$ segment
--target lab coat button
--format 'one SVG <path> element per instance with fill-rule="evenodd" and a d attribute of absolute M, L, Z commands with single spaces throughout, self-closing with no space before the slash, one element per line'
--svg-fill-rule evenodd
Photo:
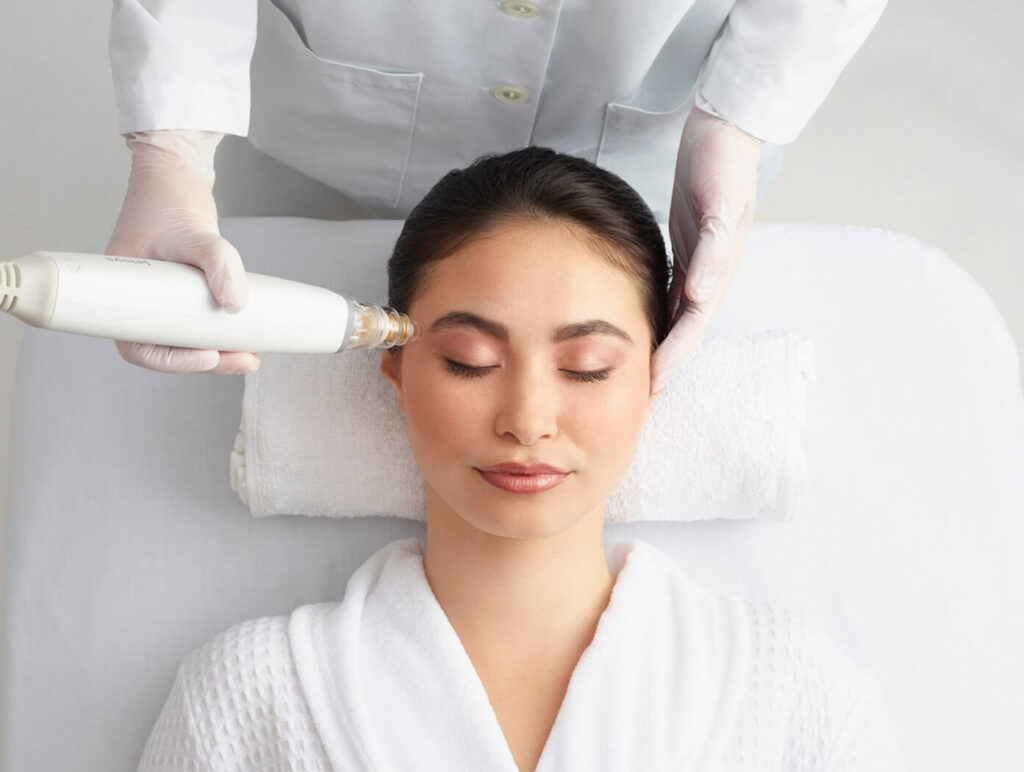
<path fill-rule="evenodd" d="M 531 18 L 537 16 L 540 12 L 538 6 L 532 3 L 515 0 L 507 0 L 500 5 L 506 14 L 520 18 Z"/>
<path fill-rule="evenodd" d="M 527 91 L 517 86 L 505 84 L 495 87 L 492 91 L 493 96 L 500 101 L 512 104 L 525 102 L 528 97 Z"/>

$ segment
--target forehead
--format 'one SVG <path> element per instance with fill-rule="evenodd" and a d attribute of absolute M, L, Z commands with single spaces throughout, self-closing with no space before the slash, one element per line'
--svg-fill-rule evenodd
<path fill-rule="evenodd" d="M 516 221 L 490 230 L 470 240 L 449 256 L 431 264 L 409 311 L 439 315 L 454 306 L 485 312 L 491 317 L 499 310 L 513 316 L 524 313 L 548 319 L 567 317 L 608 317 L 615 313 L 623 322 L 632 317 L 644 318 L 643 298 L 635 278 L 611 262 L 587 239 L 564 224 L 549 221 L 531 222 Z"/>

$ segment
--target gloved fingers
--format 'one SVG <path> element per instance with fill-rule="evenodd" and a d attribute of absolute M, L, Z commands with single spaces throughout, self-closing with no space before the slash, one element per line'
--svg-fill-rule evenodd
<path fill-rule="evenodd" d="M 651 394 L 658 394 L 701 342 L 710 320 L 710 314 L 705 307 L 684 302 L 682 314 L 670 330 L 668 334 L 652 354 L 651 365 Z"/>
<path fill-rule="evenodd" d="M 218 352 L 220 357 L 219 365 L 206 373 L 211 374 L 233 374 L 252 373 L 259 369 L 261 363 L 257 354 L 248 352 Z"/>
<path fill-rule="evenodd" d="M 169 135 L 164 141 L 186 146 L 175 151 L 166 146 L 130 140 L 128 145 L 133 146 L 132 168 L 124 201 L 107 248 L 107 253 L 151 259 L 169 259 L 178 250 L 171 236 L 187 234 L 191 231 L 218 232 L 218 222 L 216 205 L 203 168 L 190 162 L 184 153 L 191 144 L 173 136 L 176 132 L 152 132 L 156 135 Z"/>
<path fill-rule="evenodd" d="M 177 373 L 234 374 L 242 372 L 252 372 L 259 368 L 260 361 L 256 353 L 242 352 L 219 352 L 215 350 L 194 349 L 117 340 L 115 344 L 122 358 L 128 363 L 158 372 Z"/>
<path fill-rule="evenodd" d="M 193 232 L 165 236 L 158 244 L 147 249 L 115 232 L 106 250 L 106 254 L 149 258 L 192 265 L 204 271 L 211 293 L 217 302 L 230 313 L 237 313 L 248 305 L 248 282 L 242 259 L 236 248 L 217 233 L 209 231 Z"/>
<path fill-rule="evenodd" d="M 715 213 L 728 211 L 728 205 L 718 203 L 701 217 L 699 230 L 695 239 L 687 235 L 679 236 L 675 234 L 694 230 L 691 212 L 685 207 L 680 213 L 672 212 L 669 227 L 673 247 L 674 263 L 672 282 L 668 292 L 669 313 L 673 324 L 683 311 L 682 302 L 684 294 L 692 301 L 699 303 L 705 301 L 711 294 L 721 273 L 729 269 L 742 253 L 736 251 L 738 243 L 741 249 L 745 239 L 745 228 L 749 228 L 749 219 L 752 213 L 744 210 L 735 222 L 728 221 Z M 695 247 L 689 248 L 685 271 L 681 269 L 682 259 L 678 247 L 681 237 L 687 245 L 696 242 Z"/>
<path fill-rule="evenodd" d="M 193 265 L 204 271 L 212 294 L 219 304 L 233 314 L 245 308 L 248 302 L 248 286 L 246 273 L 241 256 L 235 247 L 215 230 L 182 226 L 164 236 L 158 249 L 158 257 L 165 260 Z"/>
<path fill-rule="evenodd" d="M 673 227 L 679 231 L 687 245 L 689 257 L 681 286 L 673 286 L 669 292 L 670 301 L 680 299 L 685 286 L 685 295 L 692 301 L 699 303 L 706 301 L 727 273 L 731 276 L 742 256 L 754 213 L 756 184 L 756 167 L 752 173 L 702 176 L 697 184 L 688 187 L 683 206 L 678 211 L 670 210 L 670 233 L 675 251 L 677 239 Z M 700 220 L 695 246 L 691 248 L 693 237 L 691 233 L 693 220 Z M 675 309 L 673 319 L 681 313 L 677 307 L 669 306 Z"/>
<path fill-rule="evenodd" d="M 685 278 L 686 296 L 682 298 L 672 318 L 669 333 L 652 355 L 652 393 L 659 392 L 700 343 L 714 317 L 717 313 L 732 282 L 746 248 L 749 219 L 745 217 L 739 226 L 739 233 L 730 233 L 716 218 L 706 217 L 701 232 L 701 239 L 690 262 L 690 272 Z M 702 276 L 714 276 L 710 285 L 704 285 L 708 292 L 706 298 L 699 291 Z M 685 286 L 680 281 L 678 287 Z"/>
<path fill-rule="evenodd" d="M 731 226 L 720 218 L 709 213 L 702 218 L 700 237 L 697 248 L 691 260 L 685 283 L 686 294 L 688 298 L 696 303 L 704 303 L 711 295 L 718 281 L 720 274 L 727 270 L 734 257 L 733 253 L 736 239 L 735 226 Z"/>
<path fill-rule="evenodd" d="M 699 237 L 699 224 L 685 175 L 681 175 L 677 169 L 669 212 L 668 227 L 672 257 L 672 272 L 669 293 L 669 307 L 670 319 L 676 316 L 678 303 L 682 300 L 686 277 L 690 269 L 692 255 L 696 249 Z"/>
<path fill-rule="evenodd" d="M 669 333 L 652 356 L 652 393 L 658 393 L 698 345 L 722 302 L 744 252 L 756 202 L 757 165 L 764 143 L 721 118 L 694 107 L 688 116 L 680 139 L 669 218 L 669 228 L 673 252 L 673 274 L 668 296 L 671 323 Z"/>
<path fill-rule="evenodd" d="M 724 283 L 720 283 L 708 299 L 700 303 L 683 300 L 678 317 L 665 338 L 652 354 L 651 367 L 651 393 L 656 394 L 661 391 L 672 377 L 700 344 L 714 316 L 720 306 L 726 290 Z"/>
<path fill-rule="evenodd" d="M 220 235 L 216 205 L 212 193 L 214 174 L 213 160 L 216 147 L 223 135 L 216 132 L 181 130 L 162 130 L 124 135 L 133 158 L 124 202 L 106 253 L 193 265 L 203 271 L 210 290 L 217 303 L 231 312 L 238 312 L 248 304 L 248 282 L 242 259 L 236 248 Z M 124 361 L 149 369 L 164 372 L 201 372 L 217 374 L 255 370 L 259 365 L 257 354 L 248 352 L 225 352 L 122 341 L 115 341 Z"/>
<path fill-rule="evenodd" d="M 668 290 L 667 303 L 668 308 L 669 328 L 673 325 L 681 311 L 680 306 L 684 297 L 684 289 L 686 281 L 686 271 L 678 252 L 673 243 L 673 268 L 671 282 Z"/>
<path fill-rule="evenodd" d="M 668 226 L 673 258 L 672 275 L 668 295 L 668 310 L 670 319 L 675 319 L 679 304 L 682 298 L 691 256 L 696 247 L 698 239 L 698 227 L 686 186 L 681 175 L 677 174 L 674 184 Z"/>

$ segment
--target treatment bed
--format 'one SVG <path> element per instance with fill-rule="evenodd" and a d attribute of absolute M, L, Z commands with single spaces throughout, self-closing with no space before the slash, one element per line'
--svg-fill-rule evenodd
<path fill-rule="evenodd" d="M 744 331 L 790 330 L 814 339 L 816 380 L 809 388 L 804 442 L 810 486 L 793 521 L 741 520 L 631 523 L 606 526 L 606 540 L 645 539 L 669 553 L 690 577 L 713 589 L 777 603 L 817 620 L 880 680 L 910 768 L 932 772 L 1023 769 L 1024 755 L 1016 739 L 1024 716 L 1024 563 L 1024 410 L 1015 345 L 993 301 L 970 275 L 945 254 L 908 236 L 872 228 L 757 222 L 741 267 L 708 336 Z M 126 364 L 110 341 L 26 327 L 18 359 L 13 408 L 0 689 L 0 768 L 6 772 L 61 770 L 92 772 L 134 769 L 184 655 L 241 620 L 288 613 L 301 604 L 340 599 L 348 577 L 374 550 L 399 537 L 425 534 L 423 523 L 397 518 L 253 517 L 229 485 L 229 456 L 239 425 L 244 378 L 156 373 Z M 351 292 L 370 268 L 337 255 L 352 252 L 349 223 L 296 217 L 223 218 L 222 231 L 239 249 L 247 269 Z"/>

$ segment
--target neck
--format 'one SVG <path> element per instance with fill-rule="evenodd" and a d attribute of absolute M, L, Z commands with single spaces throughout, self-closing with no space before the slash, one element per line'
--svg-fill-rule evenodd
<path fill-rule="evenodd" d="M 598 620 L 609 600 L 616 577 L 609 571 L 603 545 L 603 507 L 557 533 L 538 537 L 506 537 L 484 532 L 457 515 L 427 487 L 427 534 L 424 567 L 431 589 L 466 649 L 483 657 L 534 656 L 540 649 L 558 657 L 564 649 L 582 650 L 592 638 Z"/>

